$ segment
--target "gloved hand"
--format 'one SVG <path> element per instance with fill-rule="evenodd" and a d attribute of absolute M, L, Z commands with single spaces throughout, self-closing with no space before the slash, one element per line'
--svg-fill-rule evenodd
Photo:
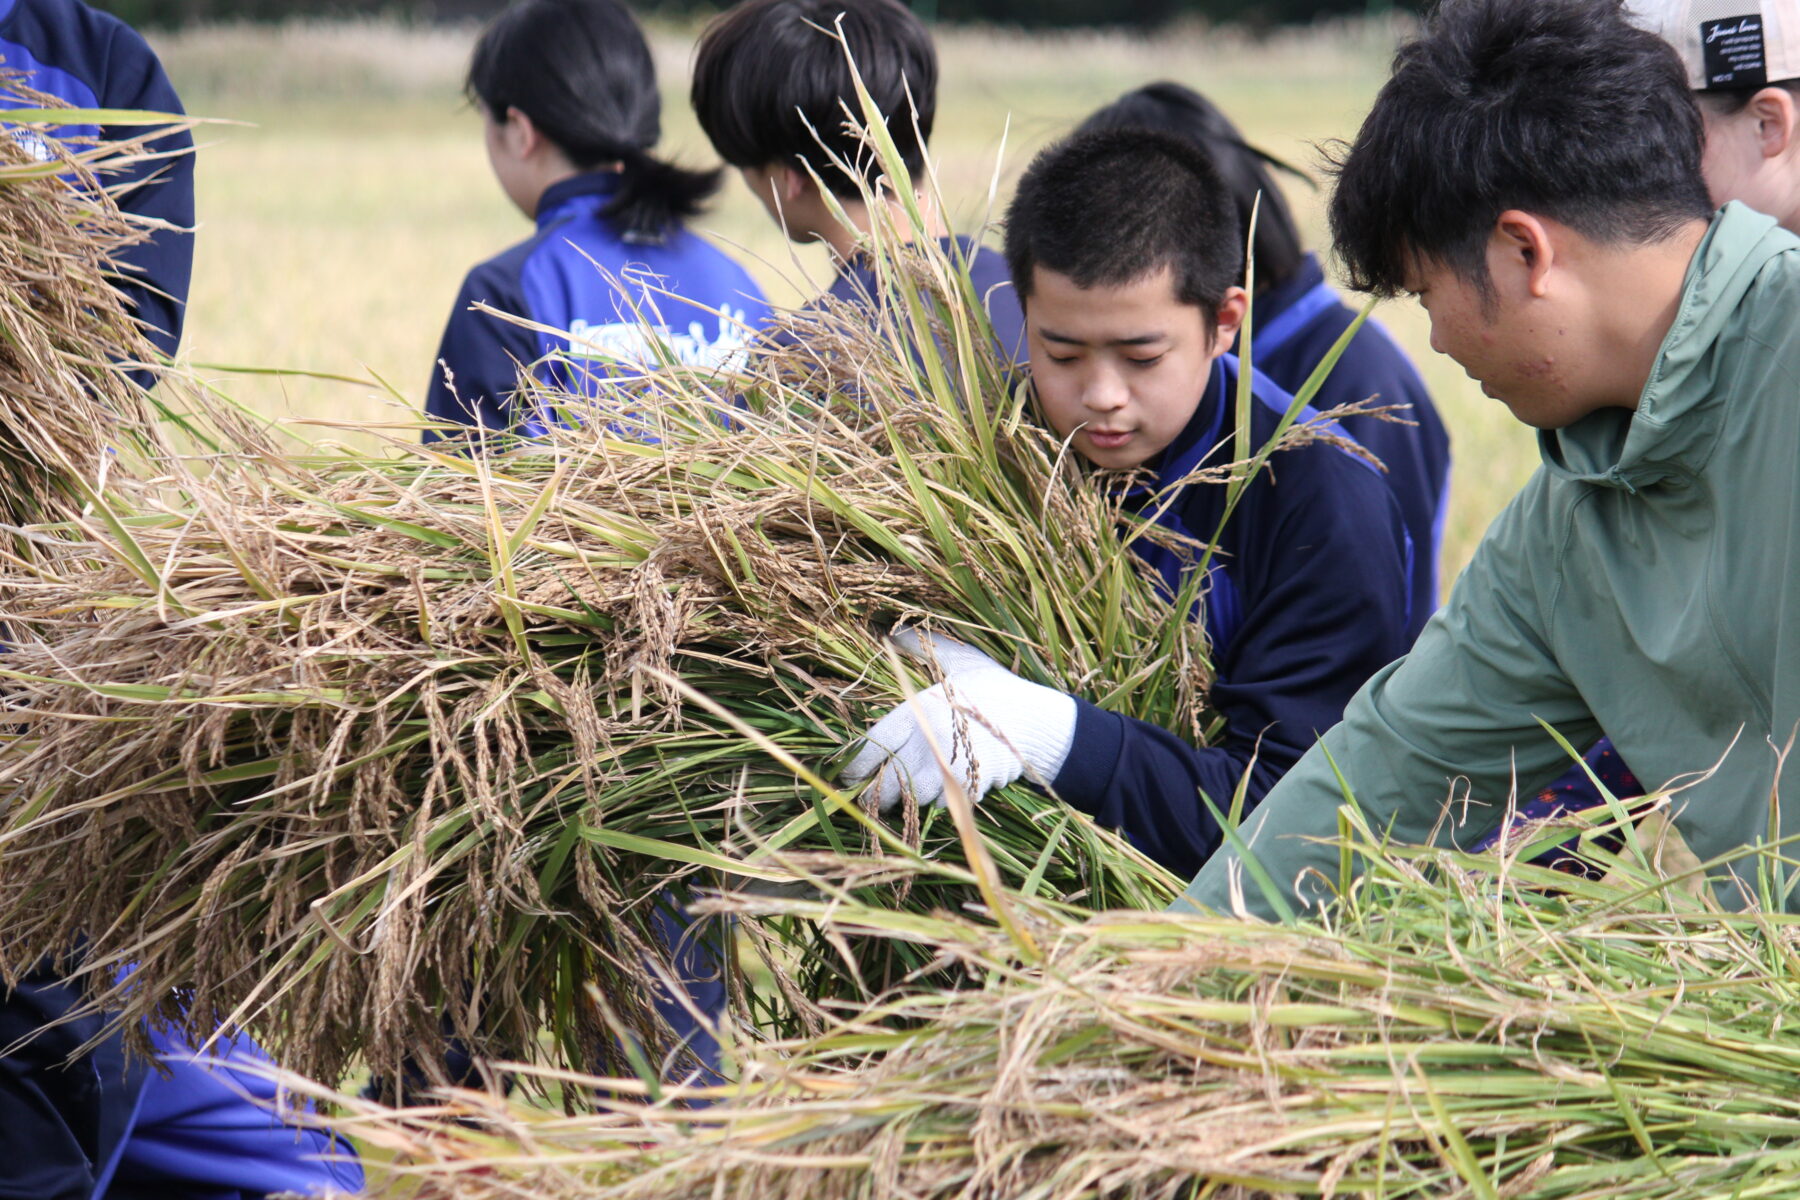
<path fill-rule="evenodd" d="M 879 809 L 888 810 L 909 789 L 921 805 L 944 802 L 945 780 L 930 741 L 944 755 L 972 801 L 978 801 L 990 790 L 1025 776 L 1047 786 L 1059 772 L 1069 752 L 1076 723 L 1076 704 L 1071 696 L 1022 679 L 979 650 L 946 637 L 906 628 L 896 631 L 891 640 L 899 649 L 938 666 L 945 679 L 889 712 L 865 736 L 860 749 L 842 773 L 845 782 L 856 784 L 878 774 L 873 786 Z"/>

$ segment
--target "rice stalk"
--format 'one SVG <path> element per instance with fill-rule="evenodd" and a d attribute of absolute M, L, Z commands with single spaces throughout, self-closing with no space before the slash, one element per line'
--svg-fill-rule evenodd
<path fill-rule="evenodd" d="M 650 1101 L 632 1083 L 561 1076 L 559 1086 L 611 1097 L 596 1113 L 564 1118 L 483 1093 L 448 1093 L 436 1113 L 410 1115 L 354 1104 L 345 1127 L 398 1155 L 395 1175 L 425 1179 L 452 1200 L 508 1196 L 781 1200 L 895 1197 L 1030 1200 L 1283 1196 L 1594 1198 L 1649 1200 L 1791 1195 L 1800 1142 L 1794 967 L 1800 927 L 1778 910 L 1726 912 L 1600 840 L 1620 827 L 1610 816 L 1584 832 L 1582 854 L 1610 874 L 1594 882 L 1528 864 L 1539 837 L 1503 860 L 1380 846 L 1348 816 L 1343 843 L 1368 872 L 1328 913 L 1288 925 L 1145 913 L 1076 914 L 1014 896 L 1045 958 L 1027 963 L 1001 925 L 978 914 L 904 914 L 872 905 L 741 898 L 728 904 L 748 915 L 796 912 L 853 936 L 926 941 L 973 981 L 965 988 L 901 987 L 842 1013 L 817 1037 L 744 1047 L 740 1083 L 689 1095 L 705 1106 Z"/>

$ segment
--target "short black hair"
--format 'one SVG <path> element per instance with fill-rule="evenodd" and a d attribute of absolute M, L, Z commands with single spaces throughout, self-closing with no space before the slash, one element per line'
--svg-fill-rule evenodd
<path fill-rule="evenodd" d="M 708 24 L 697 45 L 691 96 L 698 120 L 718 154 L 731 166 L 749 168 L 806 163 L 833 193 L 850 198 L 878 180 L 883 171 L 861 137 L 846 129 L 847 112 L 861 123 L 850 61 L 882 115 L 904 166 L 915 176 L 921 171 L 934 120 L 938 65 L 930 33 L 917 16 L 897 0 L 744 0 Z M 839 162 L 854 165 L 854 172 L 843 170 Z"/>
<path fill-rule="evenodd" d="M 701 202 L 718 189 L 719 173 L 683 170 L 648 154 L 660 138 L 660 101 L 650 49 L 632 15 L 619 0 L 515 0 L 484 29 L 473 51 L 464 91 L 496 119 L 517 108 L 582 171 L 617 162 L 624 165 L 621 186 L 603 214 L 630 236 L 659 238 L 701 209 Z"/>
<path fill-rule="evenodd" d="M 1443 0 L 1420 36 L 1397 51 L 1392 73 L 1351 146 L 1338 149 L 1329 215 L 1336 251 L 1353 288 L 1393 296 L 1420 261 L 1438 262 L 1487 292 L 1486 245 L 1498 215 L 1511 208 L 1549 217 L 1598 242 L 1650 244 L 1713 212 L 1700 168 L 1703 128 L 1681 61 L 1665 40 L 1628 22 L 1619 0 Z"/>
<path fill-rule="evenodd" d="M 1023 175 L 1006 217 L 1005 252 L 1014 286 L 1022 305 L 1028 305 L 1037 266 L 1070 278 L 1081 288 L 1124 285 L 1170 269 L 1177 301 L 1200 307 L 1213 322 L 1226 293 L 1242 276 L 1244 250 L 1232 196 L 1207 156 L 1183 139 L 1142 129 L 1120 129 L 1078 133 L 1040 152 Z"/>
<path fill-rule="evenodd" d="M 1149 129 L 1185 139 L 1207 155 L 1232 194 L 1239 219 L 1240 242 L 1248 235 L 1253 209 L 1257 223 L 1252 251 L 1258 285 L 1277 286 L 1294 277 L 1304 262 L 1304 248 L 1290 208 L 1270 174 L 1271 165 L 1305 179 L 1303 173 L 1249 144 L 1235 125 L 1202 94 L 1177 82 L 1159 81 L 1128 92 L 1083 120 L 1077 132 L 1125 128 Z"/>

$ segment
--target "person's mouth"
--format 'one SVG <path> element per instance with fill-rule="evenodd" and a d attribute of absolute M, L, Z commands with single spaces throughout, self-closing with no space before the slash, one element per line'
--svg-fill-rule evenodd
<path fill-rule="evenodd" d="M 1084 435 L 1093 446 L 1100 449 L 1111 449 L 1121 447 L 1131 439 L 1133 432 L 1129 430 L 1117 430 L 1089 427 L 1084 430 Z"/>

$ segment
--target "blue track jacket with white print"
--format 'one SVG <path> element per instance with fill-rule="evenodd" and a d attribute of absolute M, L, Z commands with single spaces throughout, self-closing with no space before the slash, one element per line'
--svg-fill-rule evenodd
<path fill-rule="evenodd" d="M 1386 331 L 1371 319 L 1357 332 L 1311 402 L 1320 411 L 1375 397 L 1379 404 L 1409 406 L 1397 415 L 1412 425 L 1367 416 L 1351 416 L 1342 422 L 1348 432 L 1381 460 L 1413 544 L 1411 635 L 1415 636 L 1437 607 L 1437 573 L 1450 476 L 1450 446 L 1447 431 L 1415 367 Z M 1291 394 L 1297 392 L 1356 316 L 1326 281 L 1316 257 L 1308 254 L 1294 276 L 1256 297 L 1252 325 L 1253 367 Z"/>
<path fill-rule="evenodd" d="M 1227 486 L 1200 482 L 1163 492 L 1196 466 L 1232 462 L 1238 362 L 1225 354 L 1216 361 L 1202 402 L 1185 430 L 1159 459 L 1153 484 L 1137 492 L 1141 512 L 1205 544 L 1219 536 L 1203 607 L 1216 677 L 1208 699 L 1226 724 L 1218 745 L 1198 749 L 1168 730 L 1077 700 L 1077 723 L 1071 751 L 1051 787 L 1055 794 L 1108 827 L 1122 829 L 1139 848 L 1180 876 L 1191 876 L 1221 843 L 1221 832 L 1199 797 L 1202 792 L 1225 814 L 1247 769 L 1246 813 L 1342 713 L 1350 698 L 1372 674 L 1408 649 L 1410 543 L 1398 505 L 1380 473 L 1343 449 L 1321 442 L 1281 452 L 1249 483 L 1221 532 Z M 1291 399 L 1271 382 L 1255 374 L 1251 448 L 1268 441 Z M 1134 544 L 1172 587 L 1186 565 L 1171 552 L 1139 541 Z"/>
<path fill-rule="evenodd" d="M 565 392 L 593 394 L 602 379 L 653 368 L 669 359 L 700 367 L 727 366 L 751 344 L 769 312 L 760 289 L 741 266 L 694 233 L 679 228 L 659 242 L 630 241 L 602 214 L 621 182 L 617 172 L 592 172 L 564 180 L 547 189 L 538 205 L 536 235 L 474 268 L 467 276 L 446 327 L 428 391 L 426 411 L 433 420 L 529 434 L 542 431 L 555 414 L 519 410 L 514 400 L 520 366 L 530 366 L 537 378 Z M 535 330 L 472 308 L 477 301 L 545 327 Z"/>
<path fill-rule="evenodd" d="M 22 72 L 22 83 L 80 108 L 132 109 L 180 114 L 184 110 L 160 63 L 142 37 L 119 19 L 74 0 L 0 0 L 0 69 Z M 182 131 L 151 141 L 148 149 L 171 157 L 139 163 L 104 180 L 124 211 L 172 226 L 119 253 L 115 284 L 159 351 L 172 356 L 179 343 L 192 272 L 194 208 L 192 137 Z M 84 126 L 14 127 L 6 132 L 40 158 L 48 158 L 39 129 L 63 138 L 125 139 L 143 131 L 137 129 Z M 0 109 L 20 106 L 25 101 L 0 93 Z"/>

